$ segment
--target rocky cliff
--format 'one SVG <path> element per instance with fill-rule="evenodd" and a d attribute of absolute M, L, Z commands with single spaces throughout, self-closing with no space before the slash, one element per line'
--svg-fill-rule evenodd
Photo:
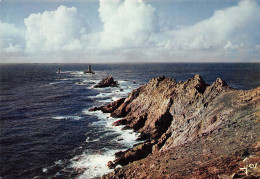
<path fill-rule="evenodd" d="M 260 170 L 259 166 L 260 164 L 260 142 L 259 138 L 260 130 L 260 87 L 252 90 L 245 91 L 235 90 L 230 87 L 221 79 L 217 79 L 213 84 L 209 85 L 204 81 L 200 75 L 197 75 L 183 83 L 170 78 L 160 77 L 151 79 L 146 85 L 142 86 L 135 90 L 125 99 L 121 99 L 108 105 L 93 109 L 111 113 L 111 116 L 121 118 L 113 124 L 116 125 L 125 125 L 124 129 L 131 128 L 141 133 L 141 139 L 146 140 L 145 142 L 135 146 L 131 149 L 117 153 L 117 160 L 109 162 L 109 167 L 114 167 L 119 164 L 125 167 L 115 169 L 115 171 L 103 177 L 108 178 L 207 178 L 244 177 L 248 176 L 255 177 L 259 176 Z M 240 169 L 250 164 L 253 164 L 245 169 Z"/>

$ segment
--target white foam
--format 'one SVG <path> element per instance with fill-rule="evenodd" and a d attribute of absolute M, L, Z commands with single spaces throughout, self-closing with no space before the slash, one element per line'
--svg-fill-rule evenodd
<path fill-rule="evenodd" d="M 112 88 L 110 87 L 105 87 L 101 88 L 95 88 L 95 90 L 102 91 L 106 90 L 110 90 Z"/>
<path fill-rule="evenodd" d="M 98 117 L 99 121 L 96 121 L 89 124 L 90 126 L 103 127 L 104 127 L 105 130 L 111 130 L 115 133 L 119 135 L 120 136 L 116 139 L 115 140 L 120 143 L 123 144 L 128 147 L 132 147 L 135 144 L 140 142 L 141 141 L 137 142 L 136 140 L 139 136 L 139 134 L 135 132 L 131 129 L 132 130 L 123 130 L 121 129 L 125 126 L 113 126 L 112 124 L 118 120 L 122 119 L 120 118 L 112 118 L 109 113 L 104 113 L 100 111 L 97 111 L 91 112 L 87 109 L 83 111 L 84 114 L 91 115 Z M 116 140 L 118 139 L 124 139 L 122 140 Z"/>
<path fill-rule="evenodd" d="M 96 98 L 107 97 L 111 96 L 113 94 L 108 92 L 106 93 L 101 93 L 95 96 Z"/>
<path fill-rule="evenodd" d="M 118 149 L 113 149 L 107 150 L 109 149 L 100 148 L 101 152 L 97 151 L 93 153 L 94 152 L 87 151 L 81 155 L 75 156 L 71 161 L 71 167 L 80 172 L 84 173 L 78 177 L 79 179 L 84 178 L 91 178 L 98 177 L 113 171 L 113 169 L 109 169 L 106 165 L 108 161 L 113 161 L 115 158 L 115 153 L 133 147 L 133 145 L 141 142 L 136 140 L 140 135 L 132 130 L 122 130 L 123 126 L 115 126 L 111 125 L 116 121 L 121 119 L 117 118 L 111 118 L 109 113 L 103 113 L 100 111 L 95 111 L 91 112 L 89 109 L 85 109 L 81 112 L 86 115 L 96 116 L 99 120 L 90 123 L 89 125 L 95 127 L 101 127 L 105 131 L 106 131 L 103 135 L 98 138 L 86 137 L 86 143 L 93 142 L 98 146 L 98 144 L 102 138 L 108 136 L 116 134 L 117 138 L 111 138 L 112 142 L 121 144 L 122 148 Z M 113 101 L 115 101 L 123 97 L 126 97 L 131 91 L 133 86 L 139 86 L 130 81 L 119 81 L 121 87 L 113 88 L 109 87 L 105 88 L 96 88 L 100 93 L 95 96 L 89 96 L 89 98 L 93 98 L 98 100 L 101 104 L 101 105 Z M 89 83 L 91 81 L 84 80 L 85 83 Z M 97 81 L 91 80 L 95 83 Z"/>
<path fill-rule="evenodd" d="M 102 120 L 98 121 L 97 121 L 90 123 L 92 124 L 88 124 L 91 126 L 102 127 L 106 126 L 106 121 Z"/>
<path fill-rule="evenodd" d="M 71 71 L 70 73 L 73 75 L 84 75 L 84 72 L 82 71 Z"/>
<path fill-rule="evenodd" d="M 106 123 L 106 128 L 112 130 L 119 135 L 117 139 L 115 139 L 117 142 L 122 144 L 129 148 L 130 147 L 131 147 L 135 144 L 141 142 L 135 140 L 141 135 L 135 132 L 131 129 L 127 130 L 123 130 L 121 129 L 125 126 L 113 126 L 112 124 L 118 120 L 120 120 L 120 118 L 114 119 L 116 118 L 109 117 L 111 118 L 107 118 Z M 121 140 L 122 138 L 124 140 Z M 119 138 L 120 140 L 118 140 Z"/>
<path fill-rule="evenodd" d="M 77 116 L 55 116 L 50 118 L 53 118 L 51 119 L 64 120 L 71 120 L 69 119 L 75 120 L 79 120 L 83 117 Z"/>
<path fill-rule="evenodd" d="M 50 82 L 52 83 L 48 83 L 51 85 L 62 83 L 63 82 Z"/>
<path fill-rule="evenodd" d="M 80 82 L 76 82 L 75 85 L 83 86 L 88 85 L 88 84 Z"/>
<path fill-rule="evenodd" d="M 98 101 L 103 103 L 107 103 L 118 100 L 119 99 L 123 97 L 127 97 L 130 91 L 131 90 L 125 90 L 123 91 L 118 91 L 106 92 L 102 92 L 95 96 L 90 96 L 88 97 L 93 99 L 102 98 L 99 100 Z M 111 98 L 109 99 L 102 99 L 103 98 Z"/>
<path fill-rule="evenodd" d="M 120 97 L 112 97 L 112 101 L 116 101 L 120 99 Z"/>
<path fill-rule="evenodd" d="M 86 141 L 87 143 L 90 142 L 96 142 L 100 140 L 98 138 L 96 139 L 91 140 L 90 137 L 87 137 Z"/>
<path fill-rule="evenodd" d="M 99 100 L 99 102 L 106 103 L 110 103 L 114 100 L 110 99 L 105 99 L 103 100 Z"/>
<path fill-rule="evenodd" d="M 47 168 L 43 168 L 42 171 L 44 173 L 45 173 L 49 170 Z"/>
<path fill-rule="evenodd" d="M 90 137 L 87 137 L 86 142 L 89 142 L 90 140 L 89 141 Z"/>
<path fill-rule="evenodd" d="M 108 132 L 103 135 L 103 137 L 115 134 L 118 134 L 118 137 L 113 139 L 115 143 L 116 142 L 122 144 L 122 148 L 114 150 L 107 150 L 102 153 L 102 149 L 93 153 L 87 151 L 81 155 L 75 156 L 71 161 L 71 167 L 80 172 L 84 172 L 77 178 L 81 179 L 98 177 L 113 171 L 113 169 L 109 169 L 106 164 L 110 161 L 113 161 L 115 158 L 115 153 L 120 151 L 125 150 L 131 147 L 135 144 L 141 142 L 136 140 L 139 135 L 132 130 L 122 130 L 122 126 L 111 126 L 115 121 L 120 120 L 111 117 L 106 113 L 102 113 L 101 111 L 89 112 L 88 110 L 84 110 L 86 114 L 91 114 L 96 116 L 101 120 L 90 123 L 92 124 L 89 125 L 102 127 Z M 98 146 L 99 139 L 91 140 L 89 136 L 86 140 L 86 142 L 96 142 Z"/>
<path fill-rule="evenodd" d="M 87 152 L 81 155 L 76 156 L 72 159 L 71 160 L 71 167 L 79 171 L 84 171 L 84 173 L 78 177 L 76 178 L 82 179 L 98 177 L 113 171 L 113 169 L 109 169 L 106 164 L 107 164 L 108 161 L 113 161 L 115 158 L 114 153 L 119 151 L 117 150 L 111 150 L 103 152 L 100 150 L 101 151 L 96 151 L 96 153 L 89 153 Z"/>
<path fill-rule="evenodd" d="M 65 81 L 70 80 L 67 78 L 64 79 L 60 79 L 58 80 Z"/>
<path fill-rule="evenodd" d="M 111 130 L 120 135 L 118 138 L 121 138 L 125 140 L 123 140 L 117 141 L 131 147 L 133 145 L 137 143 L 136 139 L 138 138 L 139 134 L 135 132 L 132 130 L 123 130 L 121 129 L 125 126 L 113 126 L 112 124 L 118 120 L 122 119 L 120 118 L 116 118 L 110 117 L 110 114 L 108 113 L 104 113 L 100 111 L 89 111 L 89 109 L 85 109 L 84 111 L 83 109 L 83 113 L 87 115 L 91 115 L 95 116 L 99 119 L 101 120 L 97 121 L 96 121 L 89 124 L 89 125 L 99 127 L 106 127 L 103 129 L 107 130 Z"/>
<path fill-rule="evenodd" d="M 88 115 L 92 115 L 96 116 L 100 119 L 107 119 L 110 115 L 111 114 L 100 112 L 102 111 L 89 111 L 89 109 L 84 109 L 82 112 L 83 114 Z"/>
<path fill-rule="evenodd" d="M 62 165 L 63 164 L 62 160 L 59 160 L 54 163 L 57 165 Z"/>
<path fill-rule="evenodd" d="M 84 79 L 83 82 L 88 83 L 90 83 L 95 84 L 99 82 L 101 80 L 96 80 L 90 79 L 92 80 L 86 79 Z"/>
<path fill-rule="evenodd" d="M 112 101 L 110 100 L 103 100 L 101 99 L 99 102 L 107 103 L 110 102 L 117 100 L 123 97 L 127 97 L 131 92 L 133 87 L 137 88 L 140 85 L 134 83 L 130 81 L 122 81 L 118 82 L 120 83 L 119 87 L 110 87 L 100 88 L 96 88 L 94 89 L 100 92 L 98 95 L 94 96 L 90 96 L 90 98 L 96 98 L 94 99 L 100 98 L 106 98 L 108 97 L 112 99 Z M 90 80 L 84 80 L 84 83 L 88 84 L 93 83 L 98 81 L 99 80 L 94 80 L 88 81 Z M 89 89 L 93 89 L 94 87 L 92 86 L 90 87 L 87 88 Z"/>
<path fill-rule="evenodd" d="M 122 140 L 118 140 L 119 143 L 121 143 L 128 148 L 133 147 L 133 145 L 137 144 L 138 143 L 143 142 L 141 141 L 136 141 L 136 140 L 139 136 L 140 134 L 137 133 L 132 130 L 126 130 L 122 131 L 121 129 L 120 136 L 119 135 L 118 139 L 124 139 Z"/>
<path fill-rule="evenodd" d="M 60 73 L 71 73 L 73 71 L 60 71 Z"/>

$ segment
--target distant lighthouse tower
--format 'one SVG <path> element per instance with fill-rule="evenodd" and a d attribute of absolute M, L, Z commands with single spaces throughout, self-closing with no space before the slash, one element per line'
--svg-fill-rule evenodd
<path fill-rule="evenodd" d="M 88 67 L 88 71 L 91 72 L 92 72 L 92 69 L 90 64 Z"/>
<path fill-rule="evenodd" d="M 88 70 L 84 71 L 84 74 L 90 73 L 95 74 L 92 70 L 91 65 L 89 65 L 88 68 Z"/>

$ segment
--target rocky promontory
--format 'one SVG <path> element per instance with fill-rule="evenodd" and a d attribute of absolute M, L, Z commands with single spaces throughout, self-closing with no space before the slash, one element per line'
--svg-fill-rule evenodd
<path fill-rule="evenodd" d="M 247 177 L 256 178 L 260 176 L 260 142 L 259 138 L 260 130 L 260 87 L 248 91 L 236 90 L 232 88 L 223 80 L 218 78 L 214 83 L 210 85 L 205 82 L 200 75 L 196 75 L 185 82 L 176 82 L 176 79 L 161 77 L 151 79 L 148 83 L 135 90 L 126 98 L 121 99 L 105 106 L 91 109 L 111 113 L 111 116 L 121 118 L 112 125 L 125 125 L 123 129 L 133 129 L 141 134 L 139 138 L 146 141 L 130 149 L 116 153 L 116 160 L 108 162 L 110 168 L 120 165 L 124 167 L 116 168 L 113 172 L 102 177 L 103 178 L 240 178 Z"/>

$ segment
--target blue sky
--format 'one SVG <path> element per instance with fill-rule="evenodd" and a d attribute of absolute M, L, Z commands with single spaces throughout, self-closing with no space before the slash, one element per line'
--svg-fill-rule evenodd
<path fill-rule="evenodd" d="M 230 0 L 142 0 L 44 0 L 34 1 L 30 0 L 0 0 L 0 63 L 19 63 L 23 62 L 44 63 L 66 63 L 133 62 L 260 62 L 260 2 L 255 0 L 244 0 L 238 1 Z"/>

